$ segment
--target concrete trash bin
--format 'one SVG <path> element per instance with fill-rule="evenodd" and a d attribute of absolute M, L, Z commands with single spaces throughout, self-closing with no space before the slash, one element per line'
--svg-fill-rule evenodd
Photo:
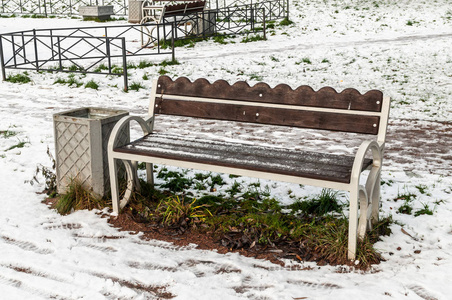
<path fill-rule="evenodd" d="M 128 22 L 131 23 L 140 23 L 143 17 L 142 14 L 142 5 L 144 1 L 140 0 L 139 1 L 129 0 L 128 15 Z"/>
<path fill-rule="evenodd" d="M 91 6 L 80 6 L 79 9 L 79 15 L 81 15 L 82 16 L 84 20 L 97 20 L 102 21 L 109 20 L 111 15 L 114 15 L 114 6 L 112 5 L 95 5 Z"/>
<path fill-rule="evenodd" d="M 64 194 L 71 180 L 77 179 L 86 188 L 90 190 L 99 196 L 104 196 L 110 189 L 107 152 L 108 139 L 113 128 L 117 121 L 129 114 L 127 111 L 101 108 L 86 107 L 67 111 L 59 113 L 53 115 L 54 127 L 56 170 L 58 192 Z M 128 126 L 121 136 L 121 142 L 127 143 L 131 140 Z"/>

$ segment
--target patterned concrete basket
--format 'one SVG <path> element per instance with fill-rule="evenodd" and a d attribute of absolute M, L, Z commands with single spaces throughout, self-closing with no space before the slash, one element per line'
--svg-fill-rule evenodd
<path fill-rule="evenodd" d="M 130 113 L 126 111 L 101 108 L 95 108 L 87 107 L 67 111 L 59 113 L 53 115 L 56 158 L 56 173 L 59 193 L 64 193 L 69 183 L 74 179 L 78 180 L 88 189 L 92 191 L 99 196 L 104 196 L 110 189 L 110 184 L 108 168 L 107 147 L 109 137 L 112 130 L 117 121 Z M 128 143 L 130 139 L 129 128 L 126 128 L 121 135 L 122 142 Z"/>
<path fill-rule="evenodd" d="M 110 19 L 110 16 L 115 14 L 114 12 L 114 8 L 112 5 L 100 6 L 96 6 L 98 5 L 94 6 L 80 6 L 79 9 L 79 13 L 83 18 L 85 20 L 97 19 L 101 21 L 107 20 Z"/>

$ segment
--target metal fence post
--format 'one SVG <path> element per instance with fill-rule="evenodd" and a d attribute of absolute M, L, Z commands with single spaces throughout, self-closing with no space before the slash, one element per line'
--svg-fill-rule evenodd
<path fill-rule="evenodd" d="M 61 50 L 60 40 L 60 36 L 58 36 L 57 39 L 58 56 L 59 66 L 59 70 L 62 71 L 63 69 L 62 63 Z"/>
<path fill-rule="evenodd" d="M 128 85 L 127 68 L 126 50 L 126 46 L 125 39 L 124 37 L 121 38 L 122 42 L 122 49 L 123 67 L 124 85 L 124 91 L 128 91 Z"/>
<path fill-rule="evenodd" d="M 53 33 L 53 30 L 51 29 L 48 31 L 50 32 L 51 50 L 52 56 L 51 54 L 52 60 L 55 56 L 54 45 Z"/>
<path fill-rule="evenodd" d="M 108 67 L 108 72 L 111 73 L 111 64 L 110 47 L 110 40 L 107 36 L 105 43 L 106 43 L 106 52 Z"/>
<path fill-rule="evenodd" d="M 288 21 L 289 19 L 289 0 L 287 0 L 286 10 L 287 14 L 286 18 L 287 18 Z"/>
<path fill-rule="evenodd" d="M 39 71 L 39 67 L 38 54 L 37 39 L 36 35 L 36 31 L 37 30 L 33 29 L 34 48 L 35 52 L 35 59 L 36 67 L 36 71 Z M 25 44 L 24 47 L 25 48 Z M 25 51 L 25 49 L 23 50 Z"/>
<path fill-rule="evenodd" d="M 265 8 L 262 9 L 263 13 L 263 36 L 264 40 L 268 39 L 266 37 L 266 21 Z"/>
<path fill-rule="evenodd" d="M 11 41 L 13 56 L 14 65 L 15 67 L 17 66 L 16 53 L 15 44 L 16 46 L 14 39 L 14 34 L 11 34 Z"/>
<path fill-rule="evenodd" d="M 255 26 L 254 25 L 254 11 L 252 5 L 250 8 L 251 27 L 251 31 L 254 31 Z"/>
<path fill-rule="evenodd" d="M 26 57 L 25 44 L 24 32 L 23 31 L 21 35 L 22 39 L 22 49 L 24 61 L 26 61 Z"/>
<path fill-rule="evenodd" d="M 3 47 L 3 42 L 2 44 L 3 36 L 0 35 L 0 61 L 2 76 L 2 80 L 5 81 L 6 79 L 6 74 L 4 62 Z"/>
<path fill-rule="evenodd" d="M 172 26 L 171 42 L 172 52 L 172 61 L 174 62 L 176 60 L 175 57 L 175 53 L 174 36 L 175 24 L 173 21 Z"/>

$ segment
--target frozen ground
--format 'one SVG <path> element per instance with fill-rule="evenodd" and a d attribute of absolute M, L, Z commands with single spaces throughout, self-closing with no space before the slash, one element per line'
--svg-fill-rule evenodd
<path fill-rule="evenodd" d="M 222 45 L 210 41 L 199 43 L 193 48 L 177 48 L 176 57 L 182 64 L 164 68 L 171 76 L 204 77 L 210 80 L 225 79 L 229 81 L 246 80 L 252 84 L 260 80 L 270 84 L 287 83 L 293 87 L 306 84 L 318 89 L 323 86 L 331 86 L 339 91 L 352 86 L 362 92 L 372 89 L 380 89 L 393 99 L 386 157 L 384 165 L 381 215 L 392 215 L 397 222 L 392 228 L 393 234 L 375 245 L 387 260 L 369 272 L 362 273 L 336 267 L 319 267 L 312 263 L 287 262 L 287 268 L 233 254 L 222 255 L 209 251 L 199 251 L 194 247 L 181 248 L 159 241 L 143 242 L 138 236 L 114 229 L 96 212 L 81 211 L 62 217 L 41 203 L 43 184 L 31 186 L 23 183 L 32 177 L 38 163 L 49 165 L 46 148 L 54 149 L 52 114 L 81 106 L 96 106 L 126 109 L 135 114 L 145 114 L 151 82 L 141 78 L 145 72 L 152 78 L 157 76 L 158 66 L 132 72 L 130 80 L 139 82 L 147 88 L 127 93 L 121 91 L 121 78 L 90 76 L 79 78 L 84 82 L 93 79 L 101 85 L 98 91 L 52 84 L 56 78 L 68 75 L 29 72 L 34 82 L 27 84 L 14 84 L 3 81 L 0 85 L 0 130 L 15 132 L 15 136 L 0 136 L 0 185 L 2 209 L 0 213 L 0 285 L 3 299 L 156 299 L 170 293 L 178 299 L 308 299 L 364 299 L 450 299 L 452 292 L 450 277 L 452 273 L 452 123 L 452 4 L 449 0 L 427 1 L 315 1 L 291 1 L 292 26 L 277 28 L 267 41 L 240 44 L 241 37 L 229 40 L 237 43 Z M 239 129 L 246 133 L 244 137 L 262 143 L 284 142 L 296 148 L 301 142 L 297 131 L 262 132 L 252 128 L 222 128 L 218 125 L 219 132 L 228 137 Z M 86 25 L 77 20 L 58 19 L 44 20 L 15 18 L 0 20 L 0 33 L 27 29 Z M 272 187 L 273 194 L 284 202 L 290 201 L 289 189 L 298 197 L 318 193 L 318 189 L 281 183 L 262 182 Z M 434 215 L 401 215 L 396 211 L 403 203 L 392 200 L 401 194 L 415 194 L 412 204 L 414 213 L 428 205 Z M 160 131 L 171 127 L 182 132 L 185 128 L 173 120 L 162 119 Z M 23 141 L 26 147 L 7 150 Z M 306 270 L 294 270 L 291 265 L 297 265 Z"/>

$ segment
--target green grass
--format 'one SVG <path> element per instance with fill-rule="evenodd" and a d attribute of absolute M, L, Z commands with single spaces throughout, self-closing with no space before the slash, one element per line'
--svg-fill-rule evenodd
<path fill-rule="evenodd" d="M 169 72 L 164 69 L 165 68 L 161 68 L 158 70 L 158 74 L 163 76 L 164 75 L 168 74 Z"/>
<path fill-rule="evenodd" d="M 422 194 L 428 194 L 427 189 L 428 191 L 428 186 L 423 184 L 418 184 L 420 185 L 416 185 L 415 188 L 419 190 L 418 191 Z"/>
<path fill-rule="evenodd" d="M 288 19 L 289 18 L 285 18 L 278 24 L 281 26 L 288 26 L 294 23 L 294 22 Z"/>
<path fill-rule="evenodd" d="M 393 200 L 396 201 L 401 201 L 405 202 L 397 209 L 398 214 L 399 213 L 411 215 L 413 209 L 412 204 L 412 202 L 416 199 L 416 195 L 407 191 L 403 193 L 398 192 L 397 197 Z"/>
<path fill-rule="evenodd" d="M 174 48 L 181 47 L 193 48 L 197 42 L 200 42 L 205 40 L 206 39 L 195 37 L 191 37 L 193 38 L 189 38 L 174 40 Z M 166 49 L 170 49 L 171 47 L 171 40 L 163 40 L 163 39 L 159 41 L 160 48 L 164 50 Z"/>
<path fill-rule="evenodd" d="M 81 87 L 83 84 L 79 79 L 75 78 L 75 74 L 71 74 L 73 73 L 69 74 L 68 78 L 66 79 L 59 77 L 58 76 L 54 82 L 54 84 L 66 84 L 70 86 Z"/>
<path fill-rule="evenodd" d="M 68 77 L 68 78 L 66 82 L 69 86 L 74 86 L 79 87 L 83 85 L 83 83 L 77 79 L 76 79 L 74 74 L 70 74 Z"/>
<path fill-rule="evenodd" d="M 424 205 L 423 203 L 423 208 L 419 210 L 417 210 L 414 214 L 415 217 L 417 217 L 421 215 L 433 215 L 433 211 L 429 206 L 429 205 L 425 203 Z"/>
<path fill-rule="evenodd" d="M 103 63 L 101 64 L 100 64 L 92 71 L 97 72 L 99 73 L 103 71 L 108 70 L 108 66 Z"/>
<path fill-rule="evenodd" d="M 139 91 L 139 89 L 144 89 L 144 86 L 139 82 L 134 82 L 136 81 L 132 82 L 129 86 L 129 90 L 132 90 Z"/>
<path fill-rule="evenodd" d="M 227 44 L 229 43 L 225 41 L 225 36 L 223 35 L 218 35 L 213 37 L 213 41 L 216 43 L 223 44 Z"/>
<path fill-rule="evenodd" d="M 4 130 L 0 130 L 0 137 L 7 139 L 8 138 L 16 136 L 19 133 L 10 129 L 13 127 L 16 127 L 14 126 L 9 126 L 8 129 Z"/>
<path fill-rule="evenodd" d="M 28 143 L 30 142 L 24 141 L 19 140 L 18 143 L 12 146 L 11 146 L 5 150 L 5 152 L 8 151 L 15 149 L 24 148 L 26 144 L 30 144 Z"/>
<path fill-rule="evenodd" d="M 398 192 L 397 197 L 393 200 L 396 201 L 402 200 L 404 201 L 408 201 L 408 202 L 412 201 L 416 198 L 416 194 L 408 192 L 402 193 Z"/>
<path fill-rule="evenodd" d="M 300 65 L 302 63 L 308 64 L 312 64 L 311 60 L 310 59 L 306 57 L 307 58 L 302 58 L 302 60 L 298 62 L 294 63 L 297 65 Z"/>
<path fill-rule="evenodd" d="M 176 60 L 163 60 L 159 65 L 163 67 L 176 65 L 180 65 L 180 63 Z"/>
<path fill-rule="evenodd" d="M 333 212 L 341 212 L 342 206 L 337 200 L 338 192 L 328 189 L 323 189 L 320 194 L 313 198 L 312 199 L 303 201 L 299 200 L 288 206 L 295 213 L 299 213 L 299 212 L 310 215 L 317 215 L 322 216 L 328 213 Z"/>
<path fill-rule="evenodd" d="M 257 34 L 258 35 L 251 36 L 247 36 L 242 38 L 241 43 L 246 43 L 260 41 L 265 40 L 267 39 L 262 36 L 263 35 Z"/>
<path fill-rule="evenodd" d="M 138 64 L 137 63 L 137 68 L 142 69 L 149 67 L 156 65 L 155 64 L 149 61 L 145 60 L 140 60 Z"/>
<path fill-rule="evenodd" d="M 60 77 L 57 77 L 54 82 L 53 84 L 66 84 L 67 82 L 66 80 Z"/>
<path fill-rule="evenodd" d="M 256 74 L 251 74 L 250 77 L 251 80 L 260 81 L 260 82 L 263 81 L 263 76 Z"/>
<path fill-rule="evenodd" d="M 27 83 L 31 82 L 31 78 L 29 77 L 27 72 L 23 72 L 25 73 L 13 75 L 9 75 L 6 79 L 6 81 L 13 83 Z"/>
<path fill-rule="evenodd" d="M 93 80 L 88 81 L 85 85 L 85 88 L 89 88 L 97 90 L 99 87 L 98 83 L 97 83 Z"/>
<path fill-rule="evenodd" d="M 397 210 L 398 213 L 407 214 L 407 215 L 411 215 L 413 208 L 411 204 L 408 202 L 406 202 L 402 204 Z"/>
<path fill-rule="evenodd" d="M 116 74 L 123 74 L 124 72 L 124 71 L 123 67 L 117 66 L 118 65 L 113 65 L 111 68 L 111 73 Z"/>
<path fill-rule="evenodd" d="M 107 206 L 105 200 L 96 196 L 82 185 L 79 180 L 73 179 L 68 186 L 65 194 L 60 195 L 55 207 L 59 213 L 64 215 L 69 213 L 73 210 L 89 209 L 90 210 L 95 208 L 100 209 L 103 207 Z"/>
<path fill-rule="evenodd" d="M 74 64 L 68 67 L 69 71 L 75 72 L 76 71 L 82 71 L 85 69 L 82 67 Z"/>

